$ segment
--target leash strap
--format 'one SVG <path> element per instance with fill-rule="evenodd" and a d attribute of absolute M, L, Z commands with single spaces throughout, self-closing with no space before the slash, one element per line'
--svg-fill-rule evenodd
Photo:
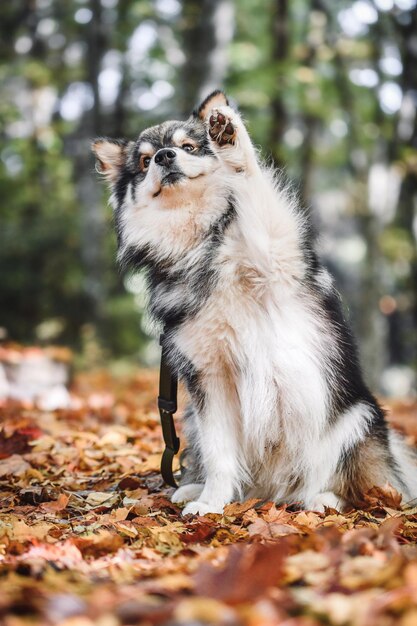
<path fill-rule="evenodd" d="M 177 437 L 173 415 L 177 410 L 177 376 L 172 371 L 167 358 L 167 351 L 164 345 L 164 332 L 160 337 L 160 344 L 162 348 L 161 355 L 160 374 L 158 404 L 163 435 L 165 446 L 161 461 L 161 473 L 165 482 L 171 486 L 178 487 L 173 472 L 173 463 L 174 457 L 179 450 L 180 444 L 179 438 Z"/>

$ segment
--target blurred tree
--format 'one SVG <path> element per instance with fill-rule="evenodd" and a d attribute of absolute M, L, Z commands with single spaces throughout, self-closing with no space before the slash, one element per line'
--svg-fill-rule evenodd
<path fill-rule="evenodd" d="M 81 254 L 84 270 L 83 290 L 90 305 L 89 315 L 100 326 L 105 300 L 108 295 L 104 278 L 105 266 L 105 248 L 104 244 L 105 222 L 101 194 L 92 175 L 90 147 L 92 138 L 102 136 L 104 123 L 99 91 L 99 78 L 104 54 L 109 49 L 109 41 L 102 20 L 102 9 L 100 0 L 90 0 L 91 19 L 86 26 L 86 36 L 85 43 L 86 49 L 83 81 L 91 96 L 91 105 L 83 111 L 75 131 L 71 136 L 71 155 L 74 159 L 74 177 L 77 182 L 77 197 L 81 205 L 80 218 L 81 234 L 80 238 Z"/>
<path fill-rule="evenodd" d="M 417 210 L 417 53 L 416 39 L 417 27 L 417 8 L 405 15 L 398 14 L 394 22 L 394 26 L 403 68 L 400 79 L 400 84 L 403 95 L 402 105 L 399 112 L 397 127 L 391 143 L 390 157 L 394 162 L 401 161 L 403 175 L 399 194 L 398 209 L 393 224 L 404 243 L 408 244 L 409 253 L 405 256 L 409 264 L 409 270 L 405 277 L 405 290 L 409 295 L 409 299 L 402 303 L 402 308 L 410 312 L 410 318 L 403 332 L 398 333 L 399 328 L 398 311 L 394 317 L 395 323 L 390 326 L 396 340 L 390 342 L 392 360 L 398 363 L 410 361 L 417 365 Z M 396 292 L 400 291 L 397 286 Z"/>
<path fill-rule="evenodd" d="M 284 162 L 281 157 L 280 152 L 283 141 L 284 131 L 287 125 L 287 113 L 284 101 L 285 69 L 288 64 L 289 46 L 289 15 L 288 0 L 275 0 L 272 6 L 272 61 L 274 68 L 276 78 L 275 87 L 272 93 L 271 100 L 271 134 L 270 139 L 273 159 L 277 167 L 284 167 Z"/>
<path fill-rule="evenodd" d="M 0 323 L 17 341 L 58 340 L 80 346 L 83 337 L 95 337 L 113 354 L 134 354 L 146 341 L 135 308 L 139 298 L 135 282 L 119 277 L 114 264 L 115 245 L 103 187 L 95 180 L 89 142 L 96 134 L 134 138 L 145 127 L 174 116 L 184 116 L 212 89 L 224 86 L 241 107 L 256 145 L 261 144 L 265 158 L 283 167 L 297 184 L 304 205 L 312 206 L 322 237 L 322 251 L 348 301 L 369 372 L 377 379 L 384 368 L 400 365 L 411 381 L 410 366 L 417 360 L 416 150 L 416 0 L 292 0 L 266 0 L 261 9 L 256 0 L 153 0 L 145 3 L 132 0 L 24 0 L 0 5 L 0 81 L 3 97 L 0 103 L 0 192 L 3 198 L 0 237 L 1 290 L 0 295 Z M 127 293 L 123 281 L 134 293 Z"/>
<path fill-rule="evenodd" d="M 234 27 L 234 15 L 233 4 L 231 0 L 184 0 L 183 5 L 181 25 L 181 39 L 185 60 L 180 75 L 180 79 L 178 99 L 180 112 L 184 117 L 190 114 L 192 103 L 196 104 L 210 93 L 224 84 L 228 64 L 227 53 L 227 48 L 232 38 Z"/>

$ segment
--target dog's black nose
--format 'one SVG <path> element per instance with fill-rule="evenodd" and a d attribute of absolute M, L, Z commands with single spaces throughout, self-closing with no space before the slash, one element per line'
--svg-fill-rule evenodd
<path fill-rule="evenodd" d="M 176 152 L 173 150 L 165 148 L 166 149 L 161 149 L 156 153 L 155 158 L 155 163 L 159 165 L 168 167 L 172 164 L 176 157 Z"/>

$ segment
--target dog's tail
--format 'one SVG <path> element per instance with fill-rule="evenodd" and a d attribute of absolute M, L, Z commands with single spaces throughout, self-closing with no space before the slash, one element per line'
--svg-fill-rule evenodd
<path fill-rule="evenodd" d="M 403 504 L 410 506 L 417 506 L 417 453 L 411 447 L 407 445 L 403 437 L 398 433 L 390 429 L 389 436 L 389 444 L 395 466 L 395 470 L 393 467 L 393 475 L 392 482 L 394 487 L 403 494 Z"/>

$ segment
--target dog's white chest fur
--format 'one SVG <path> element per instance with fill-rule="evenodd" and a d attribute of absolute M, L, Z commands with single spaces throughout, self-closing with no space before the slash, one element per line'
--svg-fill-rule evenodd
<path fill-rule="evenodd" d="M 299 474 L 309 470 L 316 463 L 306 457 L 306 450 L 321 437 L 326 420 L 328 403 L 325 364 L 316 357 L 331 348 L 322 323 L 314 314 L 306 299 L 287 281 L 276 280 L 267 286 L 259 275 L 259 269 L 245 253 L 244 237 L 236 226 L 225 239 L 218 256 L 219 276 L 217 285 L 205 305 L 194 318 L 182 327 L 175 337 L 176 346 L 195 366 L 204 378 L 203 385 L 208 395 L 219 396 L 219 411 L 213 420 L 213 412 L 210 417 L 217 432 L 214 442 L 226 436 L 229 430 L 239 434 L 240 472 L 249 489 L 259 494 L 260 488 L 266 497 L 282 498 L 290 491 L 290 484 Z M 229 396 L 224 411 L 221 405 L 225 400 L 225 395 Z M 211 445 L 206 440 L 201 446 Z M 237 254 L 239 246 L 243 249 Z"/>

